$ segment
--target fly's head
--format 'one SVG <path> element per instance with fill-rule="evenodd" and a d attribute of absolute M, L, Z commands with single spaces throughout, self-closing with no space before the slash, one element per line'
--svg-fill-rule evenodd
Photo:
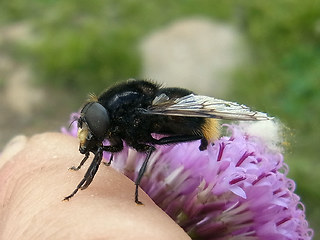
<path fill-rule="evenodd" d="M 96 102 L 90 102 L 85 105 L 81 111 L 81 115 L 78 121 L 78 136 L 80 143 L 79 149 L 80 153 L 85 154 L 91 152 L 95 153 L 100 146 L 102 146 L 102 143 L 106 136 L 110 123 L 110 117 L 107 109 L 103 107 L 100 103 Z"/>

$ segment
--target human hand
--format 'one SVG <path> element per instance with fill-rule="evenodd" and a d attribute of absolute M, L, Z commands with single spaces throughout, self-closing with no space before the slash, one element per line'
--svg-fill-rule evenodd
<path fill-rule="evenodd" d="M 57 133 L 46 133 L 33 136 L 29 139 L 21 135 L 11 140 L 0 156 L 0 239 L 84 239 L 190 239 L 186 233 L 158 207 L 152 201 L 141 189 L 139 197 L 145 205 L 137 205 L 134 201 L 134 183 L 126 177 L 110 167 L 101 166 L 92 183 L 85 191 L 80 191 L 69 201 L 62 201 L 63 198 L 71 193 L 82 178 L 91 158 L 82 169 L 76 172 L 67 170 L 73 165 L 78 165 L 83 157 L 78 151 L 78 140 L 72 137 Z"/>

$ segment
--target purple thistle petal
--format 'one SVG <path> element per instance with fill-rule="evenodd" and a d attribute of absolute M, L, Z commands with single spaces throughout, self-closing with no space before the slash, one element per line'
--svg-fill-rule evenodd
<path fill-rule="evenodd" d="M 77 120 L 79 119 L 80 115 L 79 113 L 72 113 L 70 116 L 69 124 L 68 128 L 64 127 L 61 127 L 61 131 L 62 133 L 76 137 L 77 137 L 78 128 L 77 125 Z"/>
<path fill-rule="evenodd" d="M 294 193 L 295 187 L 294 181 L 287 178 L 288 167 L 283 161 L 283 157 L 279 150 L 270 146 L 260 138 L 248 134 L 239 125 L 225 125 L 231 132 L 231 136 L 223 136 L 205 151 L 199 151 L 199 141 L 165 146 L 157 146 L 157 151 L 150 157 L 148 168 L 141 182 L 141 187 L 154 201 L 160 207 L 172 218 L 194 239 L 261 239 L 272 240 L 312 239 L 313 231 L 308 227 L 308 223 L 305 219 L 304 205 L 300 202 L 300 198 Z M 139 153 L 126 146 L 122 152 L 115 154 L 112 166 L 134 181 L 137 176 L 140 168 L 145 158 L 145 154 Z M 76 137 L 76 125 L 72 125 L 70 131 L 62 130 Z M 110 153 L 104 153 L 104 158 L 109 159 Z"/>

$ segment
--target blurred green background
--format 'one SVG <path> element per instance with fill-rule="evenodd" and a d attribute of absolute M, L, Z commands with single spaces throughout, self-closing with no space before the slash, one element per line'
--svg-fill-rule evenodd
<path fill-rule="evenodd" d="M 99 93 L 113 82 L 134 77 L 143 77 L 141 73 L 142 66 L 141 55 L 138 46 L 142 38 L 154 31 L 178 19 L 199 16 L 233 25 L 243 35 L 248 47 L 246 51 L 249 56 L 232 74 L 234 81 L 230 87 L 226 99 L 244 103 L 278 118 L 288 127 L 288 140 L 289 144 L 285 158 L 290 167 L 290 177 L 296 180 L 298 193 L 306 207 L 307 218 L 318 237 L 320 222 L 320 160 L 320 129 L 319 125 L 320 107 L 320 2 L 315 0 L 247 1 L 179 0 L 175 1 L 107 0 L 90 1 L 76 0 L 47 0 L 39 1 L 8 0 L 1 2 L 0 13 L 0 63 L 3 69 L 19 69 L 19 66 L 26 66 L 32 73 L 32 81 L 37 88 L 45 89 L 44 106 L 38 104 L 24 115 L 13 112 L 2 96 L 0 129 L 1 141 L 0 150 L 8 139 L 19 133 L 31 134 L 39 131 L 56 130 L 67 122 L 69 113 L 78 110 L 88 92 Z M 6 88 L 8 73 L 0 73 L 0 92 Z M 20 30 L 12 33 L 11 28 Z M 16 98 L 19 102 L 19 93 Z"/>

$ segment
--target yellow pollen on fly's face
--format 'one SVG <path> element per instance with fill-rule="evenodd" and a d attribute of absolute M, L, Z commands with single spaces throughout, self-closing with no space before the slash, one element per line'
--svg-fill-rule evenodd
<path fill-rule="evenodd" d="M 80 141 L 80 144 L 83 145 L 85 143 L 87 135 L 88 135 L 88 129 L 86 128 L 79 128 L 78 130 L 78 134 L 77 134 Z"/>

